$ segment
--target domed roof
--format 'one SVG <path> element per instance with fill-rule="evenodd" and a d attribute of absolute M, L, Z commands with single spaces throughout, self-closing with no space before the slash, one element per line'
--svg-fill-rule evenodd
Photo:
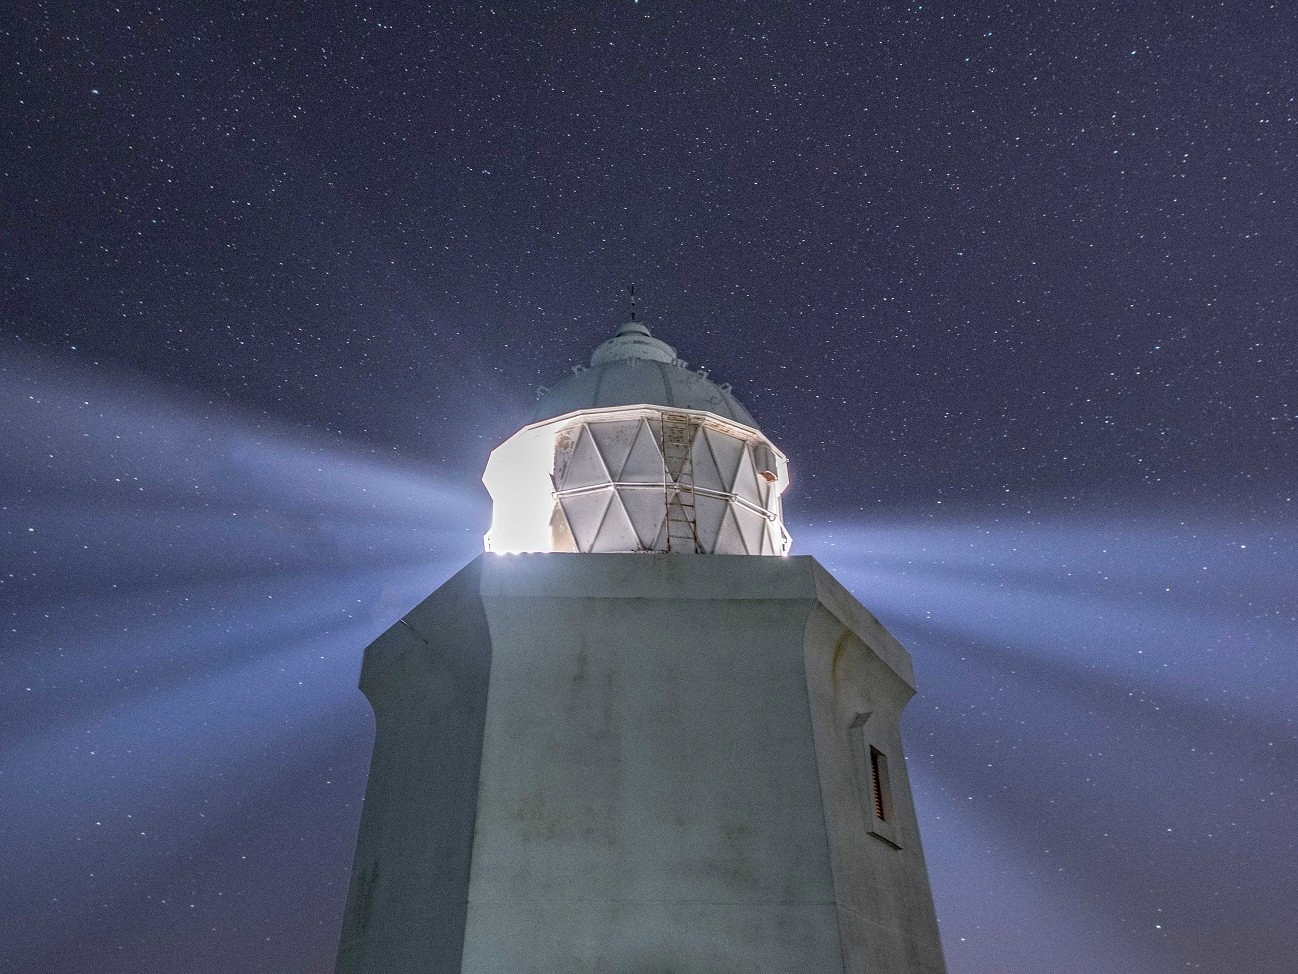
<path fill-rule="evenodd" d="M 709 412 L 756 429 L 757 423 L 728 389 L 712 382 L 704 371 L 690 371 L 671 346 L 652 336 L 648 328 L 640 322 L 632 321 L 623 325 L 614 336 L 595 349 L 589 368 L 577 366 L 571 375 L 540 395 L 533 422 L 584 409 L 644 404 Z"/>

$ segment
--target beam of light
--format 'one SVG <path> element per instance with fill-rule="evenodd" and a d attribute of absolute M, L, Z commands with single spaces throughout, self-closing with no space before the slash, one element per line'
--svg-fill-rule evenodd
<path fill-rule="evenodd" d="M 231 937 L 266 943 L 267 958 L 315 943 L 314 967 L 330 967 L 371 735 L 369 711 L 355 686 L 362 647 L 477 552 L 487 497 L 471 480 L 449 481 L 415 465 L 383 460 L 176 396 L 126 379 L 109 379 L 9 351 L 0 360 L 0 421 L 6 455 L 0 475 L 0 607 L 5 646 L 0 661 L 0 822 L 8 880 L 0 899 L 0 958 L 20 969 L 142 969 L 197 969 L 219 957 Z M 313 859 L 300 857 L 303 834 L 317 834 Z M 250 912 L 248 896 L 265 898 Z"/>
<path fill-rule="evenodd" d="M 906 715 L 908 752 L 949 963 L 953 970 L 1069 972 L 1084 954 L 1086 971 L 1283 970 L 1298 926 L 1284 891 L 1298 887 L 1293 823 L 1298 792 L 1298 730 L 1292 701 L 1298 688 L 1298 625 L 1290 592 L 1298 535 L 1292 527 L 1257 525 L 1219 510 L 1153 513 L 1127 509 L 1107 517 L 1008 518 L 995 522 L 949 515 L 941 524 L 841 522 L 799 527 L 800 553 L 814 554 L 915 653 L 921 691 Z"/>
<path fill-rule="evenodd" d="M 468 459 L 463 482 L 267 425 L 254 417 L 178 400 L 169 392 L 5 352 L 0 355 L 0 430 L 7 454 L 0 469 L 0 823 L 5 883 L 0 898 L 0 962 L 19 970 L 228 970 L 230 944 L 258 944 L 261 970 L 330 970 L 372 737 L 368 707 L 354 686 L 364 645 L 478 552 L 488 504 Z M 796 553 L 814 553 L 915 652 L 921 690 L 906 716 L 909 759 L 951 969 L 971 974 L 1006 970 L 1086 971 L 1283 970 L 1298 931 L 1285 906 L 1298 882 L 1294 841 L 1296 629 L 1291 591 L 1296 531 L 1253 525 L 1215 510 L 1146 516 L 1134 509 L 1097 517 L 840 523 L 802 525 Z"/>

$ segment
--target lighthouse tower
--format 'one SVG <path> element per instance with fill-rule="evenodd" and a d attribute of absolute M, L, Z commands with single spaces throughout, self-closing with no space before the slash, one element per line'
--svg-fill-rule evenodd
<path fill-rule="evenodd" d="M 338 974 L 753 974 L 941 974 L 945 969 L 899 732 L 900 713 L 915 691 L 910 656 L 879 622 L 810 557 L 790 556 L 780 497 L 790 480 L 787 460 L 733 395 L 633 320 L 542 397 L 532 422 L 494 450 L 483 478 L 495 502 L 486 551 L 379 637 L 366 651 L 360 683 L 375 712 L 376 738 L 337 964 Z"/>

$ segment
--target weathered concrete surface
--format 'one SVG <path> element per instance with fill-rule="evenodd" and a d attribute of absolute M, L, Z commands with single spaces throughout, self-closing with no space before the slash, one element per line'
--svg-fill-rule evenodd
<path fill-rule="evenodd" d="M 902 747 L 899 724 L 901 709 L 914 693 L 910 654 L 820 566 L 811 560 L 819 600 L 806 623 L 806 668 L 839 918 L 845 974 L 877 974 L 885 972 L 943 972 L 945 967 Z M 887 756 L 891 810 L 888 822 L 877 822 L 873 813 L 868 748 L 875 747 Z"/>
<path fill-rule="evenodd" d="M 375 743 L 336 968 L 339 973 L 457 971 L 460 964 L 492 643 L 478 592 L 482 559 L 471 563 L 370 645 L 365 655 L 360 684 L 375 710 Z"/>
<path fill-rule="evenodd" d="M 550 554 L 483 557 L 405 618 L 426 643 L 411 643 L 400 622 L 368 650 L 362 683 L 378 716 L 375 761 L 366 801 L 338 971 L 574 974 L 578 972 L 780 972 L 943 972 L 944 966 L 896 726 L 914 682 L 907 652 L 812 560 L 717 556 Z M 891 788 L 888 822 L 874 822 L 868 749 L 887 753 Z M 482 762 L 475 787 L 466 786 L 465 753 Z M 482 730 L 456 738 L 447 723 L 454 719 Z M 490 667 L 490 689 L 483 698 L 475 681 Z M 466 835 L 463 809 L 474 809 L 474 828 Z"/>

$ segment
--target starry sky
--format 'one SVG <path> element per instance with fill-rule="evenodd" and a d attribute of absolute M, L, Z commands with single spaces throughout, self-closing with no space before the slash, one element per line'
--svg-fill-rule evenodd
<path fill-rule="evenodd" d="M 0 971 L 327 973 L 332 968 L 372 737 L 372 717 L 355 684 L 364 645 L 480 550 L 490 511 L 479 477 L 491 448 L 527 421 L 537 386 L 551 384 L 626 318 L 626 286 L 636 282 L 643 321 L 734 392 L 790 457 L 794 485 L 784 499 L 797 553 L 817 556 L 912 649 L 921 686 L 903 730 L 951 974 L 1288 973 L 1298 967 L 1298 599 L 1296 305 L 1298 286 L 1298 10 L 1285 3 L 742 3 L 58 4 L 18 0 L 0 27 Z"/>

